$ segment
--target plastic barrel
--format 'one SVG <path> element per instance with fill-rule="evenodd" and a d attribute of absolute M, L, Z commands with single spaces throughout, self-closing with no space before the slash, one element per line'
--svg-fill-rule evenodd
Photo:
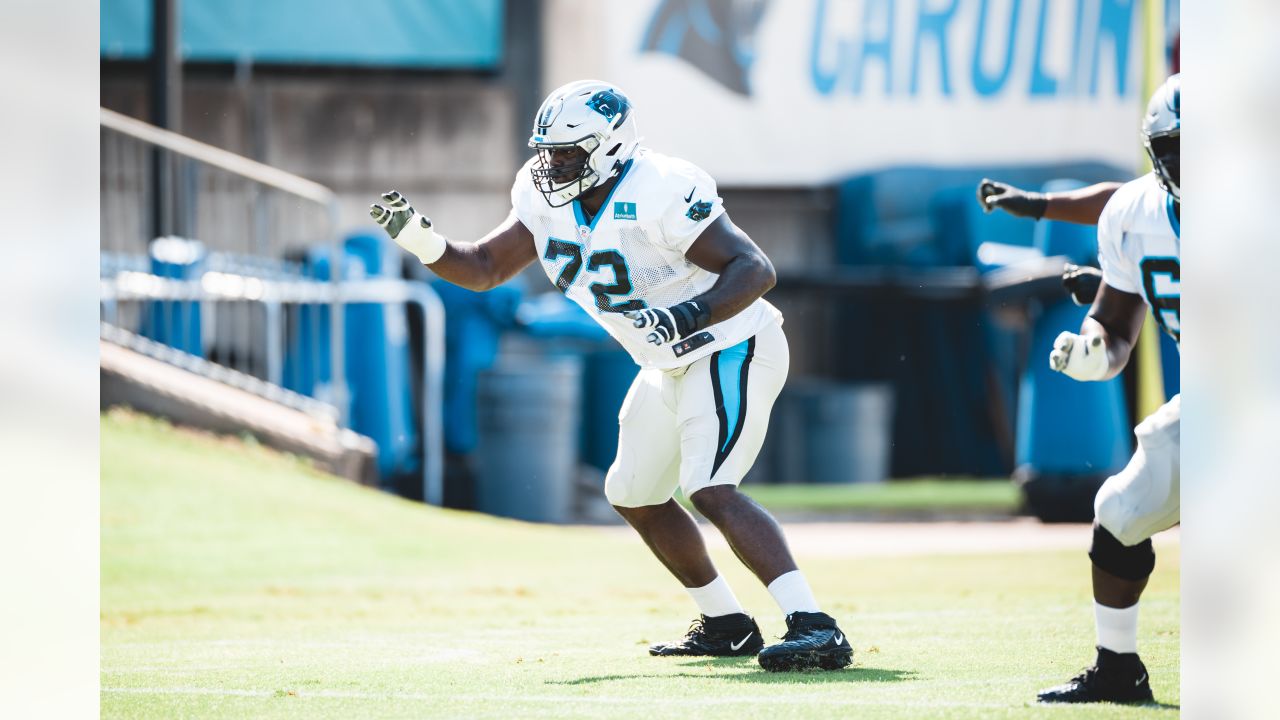
<path fill-rule="evenodd" d="M 582 364 L 579 358 L 522 358 L 518 360 L 509 359 L 479 375 L 477 391 L 479 439 L 476 456 L 476 509 L 490 514 L 538 522 L 562 522 L 569 519 L 577 470 Z"/>
<path fill-rule="evenodd" d="M 625 397 L 639 370 L 633 359 L 626 352 L 617 350 L 600 350 L 586 355 L 584 379 L 582 438 L 582 456 L 585 463 L 606 472 L 613 462 L 617 451 L 619 432 L 618 416 Z"/>
<path fill-rule="evenodd" d="M 345 306 L 344 338 L 346 379 L 351 397 L 350 416 L 352 429 L 374 439 L 378 447 L 378 467 L 384 489 L 394 489 L 394 483 L 388 483 L 395 474 L 417 474 L 421 466 L 418 448 L 417 410 L 413 397 L 406 307 L 401 303 L 378 304 L 355 303 Z M 384 234 L 358 234 L 348 237 L 344 244 L 345 274 L 357 278 L 395 278 L 399 276 L 399 249 Z"/>
<path fill-rule="evenodd" d="M 141 335 L 196 356 L 204 357 L 200 303 L 193 301 L 152 301 L 145 305 Z M 185 281 L 198 280 L 204 275 L 209 252 L 201 242 L 174 237 L 154 239 L 149 246 L 150 269 L 152 274 L 165 278 Z"/>
<path fill-rule="evenodd" d="M 843 483 L 880 482 L 888 477 L 892 437 L 893 391 L 888 384 L 849 384 L 821 381 L 806 381 L 789 384 L 780 400 L 781 410 L 775 430 L 781 442 L 774 446 L 782 482 Z"/>

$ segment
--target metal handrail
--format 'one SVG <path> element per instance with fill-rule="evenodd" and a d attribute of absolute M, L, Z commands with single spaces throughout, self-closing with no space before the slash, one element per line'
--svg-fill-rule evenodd
<path fill-rule="evenodd" d="M 330 283 L 335 289 L 343 283 L 339 267 L 342 254 L 341 240 L 337 234 L 339 207 L 336 194 L 328 187 L 283 170 L 144 122 L 100 106 L 100 126 L 143 142 L 221 169 L 269 187 L 324 206 L 329 220 L 331 257 L 333 265 Z M 332 295 L 334 305 L 330 314 L 330 330 L 333 340 L 330 362 L 334 372 L 333 394 L 340 411 L 339 424 L 346 428 L 349 424 L 346 408 L 347 391 L 342 353 L 344 332 L 341 293 L 334 289 Z"/>
<path fill-rule="evenodd" d="M 332 190 L 323 185 L 283 170 L 144 122 L 105 108 L 100 108 L 100 125 L 145 142 L 197 160 L 283 191 L 326 205 L 336 202 L 336 195 Z"/>
<path fill-rule="evenodd" d="M 339 411 L 333 405 L 296 392 L 253 376 L 216 363 L 137 334 L 107 322 L 100 322 L 100 339 L 171 365 L 282 405 L 315 418 L 321 418 L 336 424 Z"/>
<path fill-rule="evenodd" d="M 268 307 L 290 304 L 359 304 L 411 303 L 423 310 L 423 391 L 422 406 L 424 451 L 423 492 L 425 501 L 436 506 L 443 503 L 443 385 L 445 357 L 444 338 L 445 309 L 437 293 L 425 283 L 391 279 L 348 281 L 336 284 L 319 281 L 285 281 L 216 272 L 206 273 L 198 280 L 175 280 L 138 272 L 126 271 L 100 280 L 100 299 L 107 324 L 114 325 L 117 302 L 126 301 L 236 301 L 261 303 Z M 335 381 L 340 367 L 334 365 Z"/>

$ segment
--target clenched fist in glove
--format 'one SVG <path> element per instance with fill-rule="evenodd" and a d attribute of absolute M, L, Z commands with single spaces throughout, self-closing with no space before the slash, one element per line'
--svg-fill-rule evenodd
<path fill-rule="evenodd" d="M 678 339 L 682 339 L 706 326 L 710 316 L 709 309 L 702 303 L 695 301 L 687 301 L 667 308 L 648 308 L 624 312 L 624 316 L 633 321 L 635 327 L 641 329 L 652 328 L 646 338 L 648 342 L 658 346 L 666 345 Z"/>
<path fill-rule="evenodd" d="M 1062 280 L 1064 288 L 1068 291 L 1074 304 L 1081 306 L 1090 306 L 1094 301 L 1102 281 L 1102 273 L 1100 269 L 1088 266 L 1079 266 L 1069 263 L 1065 266 Z"/>
<path fill-rule="evenodd" d="M 1052 370 L 1063 373 L 1079 381 L 1092 381 L 1104 379 L 1109 369 L 1109 362 L 1105 343 L 1101 335 L 1092 334 L 1084 336 L 1069 332 L 1062 332 L 1057 338 L 1049 358 L 1049 363 Z"/>
<path fill-rule="evenodd" d="M 1008 184 L 984 178 L 978 185 L 978 201 L 984 211 L 989 213 L 994 208 L 998 208 L 1018 217 L 1028 217 L 1038 220 L 1044 217 L 1048 204 L 1047 197 L 1042 193 L 1026 191 Z"/>
<path fill-rule="evenodd" d="M 437 261 L 445 252 L 447 245 L 445 238 L 434 231 L 430 219 L 415 212 L 401 192 L 392 190 L 381 196 L 386 205 L 371 204 L 370 215 L 389 235 L 399 246 L 417 256 L 423 264 L 429 264 Z"/>

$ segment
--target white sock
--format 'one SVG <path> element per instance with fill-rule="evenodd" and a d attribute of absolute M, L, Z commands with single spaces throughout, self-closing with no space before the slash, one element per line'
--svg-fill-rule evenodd
<path fill-rule="evenodd" d="M 722 576 L 718 576 L 712 582 L 702 587 L 686 589 L 697 605 L 701 613 L 708 617 L 717 617 L 737 613 L 745 612 L 726 580 Z"/>
<path fill-rule="evenodd" d="M 1116 653 L 1137 653 L 1138 617 L 1138 603 L 1126 608 L 1112 608 L 1094 602 L 1098 645 Z"/>
<path fill-rule="evenodd" d="M 786 616 L 798 611 L 807 612 L 819 612 L 819 606 L 803 574 L 798 569 L 782 574 L 766 587 Z"/>

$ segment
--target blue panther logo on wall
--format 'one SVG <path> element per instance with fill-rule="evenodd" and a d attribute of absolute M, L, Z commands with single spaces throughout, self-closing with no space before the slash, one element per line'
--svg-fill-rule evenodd
<path fill-rule="evenodd" d="M 770 0 L 663 0 L 655 10 L 643 38 L 640 50 L 674 55 L 684 60 L 731 91 L 743 95 L 750 95 L 749 71 L 754 57 L 754 37 Z"/>

